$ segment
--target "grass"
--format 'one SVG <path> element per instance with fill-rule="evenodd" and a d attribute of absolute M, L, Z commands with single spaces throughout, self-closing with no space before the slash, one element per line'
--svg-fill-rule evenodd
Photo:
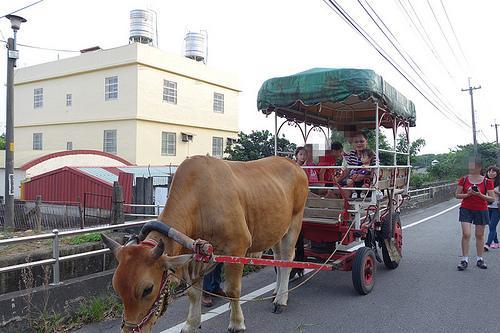
<path fill-rule="evenodd" d="M 102 321 L 108 319 L 112 319 L 120 317 L 123 311 L 123 306 L 116 296 L 110 294 L 105 296 L 93 297 L 82 302 L 74 314 L 61 314 L 45 312 L 39 313 L 37 317 L 32 319 L 30 324 L 31 328 L 30 332 L 43 333 L 50 333 L 57 332 L 61 333 L 66 332 L 70 332 L 81 327 L 86 324 Z"/>
<path fill-rule="evenodd" d="M 68 244 L 73 245 L 78 245 L 91 242 L 100 242 L 101 238 L 100 233 L 95 232 L 97 233 L 89 233 L 76 236 L 69 239 Z"/>
<path fill-rule="evenodd" d="M 113 318 L 122 314 L 123 306 L 114 295 L 110 295 L 105 297 L 95 297 L 91 298 L 85 302 L 83 302 L 73 318 L 78 323 L 89 323 L 101 321 L 107 318 Z"/>

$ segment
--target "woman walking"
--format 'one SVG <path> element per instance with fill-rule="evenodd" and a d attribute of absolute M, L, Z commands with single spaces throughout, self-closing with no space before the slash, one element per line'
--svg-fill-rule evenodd
<path fill-rule="evenodd" d="M 462 236 L 461 244 L 462 252 L 457 269 L 461 271 L 465 270 L 468 266 L 470 237 L 473 223 L 475 226 L 476 250 L 477 251 L 476 264 L 480 269 L 486 269 L 487 267 L 482 256 L 484 248 L 484 230 L 489 221 L 488 208 L 488 202 L 493 202 L 495 198 L 493 182 L 482 175 L 482 164 L 478 159 L 469 163 L 469 174 L 459 179 L 455 197 L 462 200 L 459 215 L 459 221 L 461 222 Z"/>
<path fill-rule="evenodd" d="M 496 196 L 496 200 L 488 205 L 489 217 L 489 230 L 488 237 L 486 243 L 484 247 L 485 251 L 492 249 L 500 248 L 497 231 L 496 231 L 498 223 L 500 219 L 500 168 L 493 166 L 487 167 L 486 177 L 494 182 L 494 191 Z"/>

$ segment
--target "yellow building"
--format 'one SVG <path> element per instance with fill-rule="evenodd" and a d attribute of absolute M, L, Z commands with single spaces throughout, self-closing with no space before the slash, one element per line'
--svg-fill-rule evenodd
<path fill-rule="evenodd" d="M 209 154 L 221 158 L 228 142 L 237 138 L 238 124 L 238 90 L 236 77 L 213 69 L 201 63 L 181 56 L 171 54 L 144 44 L 135 43 L 111 49 L 86 52 L 78 56 L 33 66 L 17 69 L 15 75 L 15 151 L 39 150 L 41 156 L 47 151 L 74 149 L 94 149 L 112 153 L 139 165 L 179 164 L 188 156 Z"/>

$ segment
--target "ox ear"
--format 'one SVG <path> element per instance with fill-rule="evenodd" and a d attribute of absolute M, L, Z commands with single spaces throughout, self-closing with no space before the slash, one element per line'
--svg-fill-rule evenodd
<path fill-rule="evenodd" d="M 162 258 L 165 269 L 174 269 L 174 270 L 178 267 L 182 266 L 188 263 L 188 262 L 192 260 L 193 256 L 192 254 L 183 254 L 185 255 L 171 256 L 163 255 Z"/>
<path fill-rule="evenodd" d="M 101 238 L 104 243 L 111 251 L 115 257 L 116 259 L 117 257 L 117 255 L 122 246 L 122 245 L 117 242 L 109 237 L 103 234 L 101 234 Z"/>

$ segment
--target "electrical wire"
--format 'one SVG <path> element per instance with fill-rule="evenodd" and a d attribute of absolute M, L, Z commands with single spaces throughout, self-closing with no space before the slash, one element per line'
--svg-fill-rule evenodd
<path fill-rule="evenodd" d="M 400 69 L 391 58 L 366 32 L 335 0 L 323 0 L 329 7 L 347 23 L 351 26 L 385 59 L 411 86 L 416 89 L 419 94 L 423 97 L 439 112 L 445 117 L 449 120 L 459 125 L 465 124 L 466 126 L 471 127 L 461 119 L 459 120 L 462 122 L 457 122 L 452 119 L 448 114 L 439 107 L 425 94 L 422 91 L 414 82 L 405 75 L 404 70 Z"/>
<path fill-rule="evenodd" d="M 394 41 L 390 38 L 360 0 L 357 1 L 363 9 L 377 27 L 387 39 L 396 50 L 403 59 L 408 65 L 434 96 L 447 111 L 452 114 L 460 121 L 463 120 L 457 115 L 454 112 L 451 108 L 449 102 L 445 102 L 441 99 L 440 95 L 442 95 L 438 88 L 433 85 L 428 85 L 430 81 L 420 67 L 416 63 L 413 59 L 406 51 L 402 50 L 401 44 L 373 8 L 366 0 L 366 3 L 370 8 L 374 14 L 389 33 L 393 37 Z M 403 53 L 404 52 L 408 57 L 411 61 L 411 63 Z M 418 71 L 414 68 L 416 67 L 420 70 Z M 439 95 L 438 94 L 435 90 L 439 91 Z M 397 46 L 396 43 L 400 45 L 400 47 Z M 463 123 L 467 126 L 469 124 Z M 411 64 L 413 63 L 415 67 Z"/>
<path fill-rule="evenodd" d="M 462 63 L 458 58 L 446 35 L 432 6 L 429 0 L 427 0 L 427 3 L 430 10 L 439 28 L 441 33 L 445 40 L 451 52 L 457 63 L 465 74 L 465 72 Z"/>
<path fill-rule="evenodd" d="M 64 49 L 50 48 L 37 46 L 18 43 L 16 45 L 18 46 L 36 49 L 47 51 L 61 52 L 76 53 L 80 53 L 80 51 L 74 50 Z M 7 43 L 7 41 L 2 39 L 0 42 Z"/>
<path fill-rule="evenodd" d="M 465 61 L 470 71 L 471 67 L 470 64 L 468 61 L 460 42 L 454 29 L 451 21 L 446 10 L 443 0 L 440 0 L 442 7 L 448 22 L 452 32 L 455 38 L 455 40 L 463 57 Z"/>
<path fill-rule="evenodd" d="M 397 0 L 397 2 L 402 10 L 403 8 L 403 13 L 407 16 L 420 37 L 432 54 L 439 64 L 453 81 L 457 84 L 455 77 L 451 73 L 440 56 L 430 38 L 426 30 L 425 29 L 423 24 L 409 0 L 408 1 L 411 10 L 415 16 L 417 21 L 414 20 L 410 12 L 403 3 L 402 0 Z M 421 31 L 420 26 L 422 29 Z"/>
<path fill-rule="evenodd" d="M 7 15 L 11 15 L 18 12 L 28 8 L 44 1 L 45 0 L 41 0 L 37 1 L 26 6 L 9 13 L 2 16 L 0 16 L 0 19 L 6 17 Z"/>

